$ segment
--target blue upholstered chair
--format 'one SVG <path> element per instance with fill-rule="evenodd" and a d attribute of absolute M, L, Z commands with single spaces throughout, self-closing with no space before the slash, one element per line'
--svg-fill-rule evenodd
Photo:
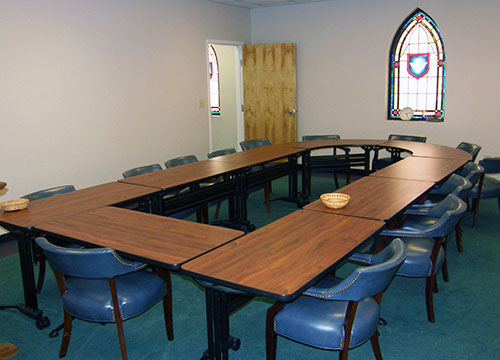
<path fill-rule="evenodd" d="M 500 211 L 500 180 L 490 175 L 485 174 L 500 174 L 500 157 L 486 157 L 479 161 L 479 165 L 483 167 L 485 171 L 484 180 L 479 182 L 469 193 L 469 197 L 473 202 L 472 208 L 475 213 L 474 227 L 476 224 L 476 220 L 477 214 L 479 207 L 479 202 L 481 198 L 485 199 L 492 198 L 498 198 L 498 206 Z"/>
<path fill-rule="evenodd" d="M 182 219 L 196 212 L 197 222 L 204 223 L 209 223 L 208 212 L 208 206 L 216 204 L 215 203 L 203 204 L 198 207 L 190 208 L 186 210 L 170 215 L 172 217 Z M 170 159 L 165 162 L 165 166 L 167 169 L 196 162 L 199 162 L 198 158 L 194 155 L 187 155 Z M 209 186 L 214 183 L 203 183 L 198 186 Z M 177 195 L 188 190 L 187 188 L 181 190 L 174 195 Z"/>
<path fill-rule="evenodd" d="M 372 161 L 372 170 L 379 170 L 396 162 L 402 159 L 401 154 L 401 149 L 389 148 L 386 150 L 390 152 L 390 157 L 379 158 L 379 149 L 375 148 L 374 157 Z M 402 135 L 390 134 L 387 140 L 397 140 L 408 141 L 421 142 L 426 143 L 427 138 L 422 136 Z"/>
<path fill-rule="evenodd" d="M 173 340 L 172 309 L 170 276 L 168 272 L 162 272 L 163 280 L 155 273 L 143 270 L 144 264 L 123 259 L 114 250 L 107 248 L 79 249 L 70 249 L 54 245 L 42 237 L 38 237 L 35 241 L 42 249 L 54 272 L 61 296 L 64 310 L 64 333 L 59 354 L 60 359 L 65 356 L 68 348 L 71 334 L 72 320 L 75 318 L 91 322 L 104 323 L 116 323 L 120 345 L 122 359 L 127 359 L 122 322 L 143 313 L 163 298 L 164 313 L 168 340 Z"/>
<path fill-rule="evenodd" d="M 270 141 L 266 138 L 262 138 L 258 139 L 246 140 L 239 143 L 243 151 L 254 149 L 259 147 L 272 145 Z M 271 184 L 270 182 L 265 185 L 264 190 L 265 202 L 267 214 L 271 212 L 270 207 L 270 200 Z M 249 170 L 251 171 L 257 171 L 263 168 L 264 166 L 254 167 Z"/>
<path fill-rule="evenodd" d="M 333 171 L 334 179 L 336 187 L 339 188 L 338 178 L 337 173 L 339 172 L 345 173 L 346 183 L 350 184 L 350 166 L 349 149 L 344 147 L 339 147 L 344 153 L 340 155 L 337 154 L 337 148 L 335 147 L 332 155 L 309 155 L 309 162 L 307 171 L 308 173 L 308 189 L 310 194 L 311 188 L 311 179 L 312 173 L 316 171 L 321 172 L 329 172 Z M 306 135 L 302 136 L 302 141 L 325 140 L 339 140 L 341 135 L 333 134 L 331 135 Z"/>
<path fill-rule="evenodd" d="M 236 153 L 236 150 L 233 148 L 223 148 L 225 149 L 221 149 L 213 151 L 207 154 L 207 158 L 210 159 L 217 157 L 226 155 Z M 214 216 L 214 220 L 218 219 L 218 218 L 220 211 L 221 206 L 221 202 L 218 202 L 216 208 Z M 221 179 L 217 179 L 217 181 L 222 181 L 225 179 L 223 178 L 219 178 Z"/>
<path fill-rule="evenodd" d="M 276 359 L 276 351 L 277 335 L 314 347 L 329 350 L 340 351 L 339 358 L 347 359 L 348 350 L 360 346 L 370 339 L 374 353 L 377 359 L 382 359 L 378 339 L 378 333 L 377 329 L 380 316 L 380 302 L 382 295 L 392 280 L 394 275 L 405 258 L 405 243 L 399 239 L 394 239 L 388 246 L 376 255 L 363 255 L 359 256 L 370 266 L 356 268 L 352 274 L 346 278 L 342 279 L 329 275 L 307 290 L 293 302 L 285 304 L 277 303 L 270 308 L 267 313 L 266 332 L 266 348 L 268 360 Z"/>
<path fill-rule="evenodd" d="M 456 148 L 467 152 L 471 154 L 472 156 L 472 161 L 473 163 L 476 159 L 482 147 L 476 144 L 465 142 L 461 142 Z"/>
<path fill-rule="evenodd" d="M 469 192 L 472 188 L 472 184 L 468 179 L 457 174 L 451 174 L 445 182 L 437 186 L 431 190 L 425 203 L 421 204 L 413 205 L 412 209 L 431 206 L 436 203 L 446 198 L 449 194 L 453 194 L 462 200 L 466 201 Z M 463 252 L 462 237 L 462 222 L 460 218 L 455 227 L 457 248 L 459 252 Z M 474 170 L 470 175 L 471 179 L 475 180 L 478 175 Z M 475 163 L 471 163 L 474 167 Z"/>
<path fill-rule="evenodd" d="M 33 201 L 57 195 L 66 193 L 71 192 L 76 190 L 73 185 L 63 185 L 54 187 L 30 193 L 21 197 Z M 42 289 L 44 280 L 46 267 L 44 255 L 37 246 L 34 246 L 33 253 L 34 261 L 39 263 L 39 270 L 36 288 L 36 292 L 40 293 Z"/>
<path fill-rule="evenodd" d="M 473 196 L 475 197 L 472 201 L 472 207 L 468 209 L 473 211 L 473 225 L 475 228 L 477 224 L 477 220 L 479 197 L 478 199 L 477 194 L 481 192 L 482 186 L 484 179 L 485 168 L 474 162 L 468 162 L 467 164 L 457 171 L 455 173 L 467 179 L 472 185 L 472 187 L 469 191 L 465 200 L 468 204 L 471 191 L 475 188 Z"/>
<path fill-rule="evenodd" d="M 126 170 L 128 171 L 123 172 L 123 178 L 127 178 L 139 175 L 153 172 L 162 170 L 162 168 L 160 164 L 157 163 L 149 165 L 141 166 L 132 169 Z"/>
<path fill-rule="evenodd" d="M 405 242 L 407 247 L 406 259 L 396 274 L 407 277 L 426 278 L 426 297 L 427 315 L 430 322 L 435 322 L 433 303 L 433 291 L 437 291 L 436 275 L 442 270 L 444 280 L 448 282 L 448 276 L 446 262 L 446 243 L 448 236 L 453 230 L 464 214 L 467 208 L 465 202 L 456 196 L 451 194 L 443 200 L 430 206 L 418 208 L 412 208 L 406 211 L 404 224 L 398 229 L 386 229 L 381 232 L 381 236 L 402 238 Z"/>

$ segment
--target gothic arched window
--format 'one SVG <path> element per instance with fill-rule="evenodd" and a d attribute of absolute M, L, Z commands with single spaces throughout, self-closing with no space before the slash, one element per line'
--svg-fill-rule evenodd
<path fill-rule="evenodd" d="M 209 66 L 210 88 L 210 101 L 211 111 L 212 115 L 221 115 L 220 98 L 219 68 L 218 61 L 216 53 L 214 48 L 211 44 L 208 46 L 209 54 Z"/>
<path fill-rule="evenodd" d="M 388 118 L 394 120 L 402 119 L 401 110 L 405 108 L 412 108 L 409 112 L 412 120 L 444 121 L 445 77 L 446 61 L 443 41 L 439 30 L 433 19 L 418 7 L 400 26 L 393 40 L 390 51 L 389 68 L 389 81 Z M 403 116 L 404 121 L 408 119 Z"/>

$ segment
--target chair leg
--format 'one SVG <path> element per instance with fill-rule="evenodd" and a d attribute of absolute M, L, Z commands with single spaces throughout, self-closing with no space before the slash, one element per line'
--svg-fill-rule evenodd
<path fill-rule="evenodd" d="M 64 330 L 60 349 L 59 354 L 59 358 L 63 358 L 66 354 L 68 349 L 71 335 L 72 323 L 73 318 L 70 314 L 65 311 L 64 312 Z"/>
<path fill-rule="evenodd" d="M 274 318 L 279 312 L 283 308 L 284 304 L 279 302 L 277 302 L 268 309 L 266 317 L 266 360 L 276 360 L 276 355 L 277 335 L 274 330 Z"/>
<path fill-rule="evenodd" d="M 380 346 L 378 339 L 379 337 L 379 333 L 377 329 L 371 338 L 371 341 L 372 349 L 377 360 L 382 360 L 382 356 Z"/>
<path fill-rule="evenodd" d="M 220 213 L 221 203 L 219 202 L 216 207 L 216 208 L 214 216 L 214 220 L 218 219 L 219 213 Z"/>
<path fill-rule="evenodd" d="M 338 177 L 336 172 L 334 172 L 334 177 L 335 185 L 337 189 L 339 188 Z"/>
<path fill-rule="evenodd" d="M 44 258 L 39 260 L 39 270 L 37 283 L 36 288 L 36 293 L 38 294 L 41 292 L 43 285 L 45 274 L 46 266 L 46 262 Z"/>
<path fill-rule="evenodd" d="M 109 279 L 109 283 L 113 302 L 113 308 L 116 324 L 120 346 L 122 360 L 127 360 L 126 348 L 125 343 L 124 334 L 122 324 L 122 320 L 120 314 L 119 305 L 117 296 L 116 285 L 113 278 Z"/>
<path fill-rule="evenodd" d="M 500 195 L 498 198 L 498 206 L 500 212 Z"/>
<path fill-rule="evenodd" d="M 460 220 L 457 224 L 455 228 L 456 234 L 456 236 L 457 248 L 460 253 L 463 253 L 462 234 L 462 220 Z"/>
<path fill-rule="evenodd" d="M 311 193 L 311 185 L 312 179 L 311 181 L 312 175 L 312 173 L 311 169 L 308 169 L 307 174 L 307 186 L 309 194 Z"/>
<path fill-rule="evenodd" d="M 266 212 L 269 213 L 271 212 L 270 207 L 270 201 L 269 199 L 270 195 L 271 187 L 270 183 L 266 183 L 264 191 L 265 192 L 265 196 Z"/>
<path fill-rule="evenodd" d="M 172 289 L 170 272 L 162 268 L 156 267 L 155 266 L 154 270 L 157 275 L 165 281 L 166 294 L 163 298 L 164 317 L 167 335 L 168 340 L 171 341 L 174 339 L 173 327 L 172 304 Z"/>
<path fill-rule="evenodd" d="M 426 278 L 426 305 L 427 311 L 428 321 L 434 323 L 435 321 L 433 306 L 433 294 L 434 282 L 436 281 L 435 276 L 436 275 L 432 275 Z"/>
<path fill-rule="evenodd" d="M 445 254 L 444 259 L 441 270 L 442 272 L 443 279 L 445 282 L 449 282 L 449 277 L 447 265 L 447 241 L 444 241 L 442 245 Z M 435 259 L 434 261 L 436 261 Z"/>

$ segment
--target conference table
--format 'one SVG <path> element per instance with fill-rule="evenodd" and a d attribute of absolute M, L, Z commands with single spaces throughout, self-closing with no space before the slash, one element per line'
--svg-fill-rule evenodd
<path fill-rule="evenodd" d="M 368 241 L 429 190 L 471 159 L 470 155 L 460 150 L 436 145 L 405 142 L 391 144 L 382 140 L 317 140 L 280 145 L 272 145 L 165 170 L 92 187 L 31 202 L 27 210 L 12 212 L 0 211 L 0 224 L 14 233 L 18 239 L 25 297 L 25 303 L 17 306 L 20 311 L 37 320 L 37 328 L 48 326 L 48 320 L 37 305 L 31 256 L 31 242 L 34 235 L 45 234 L 73 241 L 99 246 L 108 246 L 128 256 L 217 285 L 207 288 L 207 301 L 212 299 L 207 309 L 213 316 L 211 328 L 215 339 L 209 340 L 210 358 L 228 358 L 227 345 L 228 326 L 218 326 L 228 321 L 224 287 L 248 294 L 267 297 L 282 302 L 290 301 Z M 193 236 L 194 252 L 190 253 L 178 248 L 177 240 L 187 241 L 203 225 L 202 234 L 211 226 L 118 208 L 137 201 L 150 202 L 159 214 L 220 197 L 233 196 L 239 201 L 234 217 L 246 220 L 246 192 L 249 187 L 283 176 L 289 177 L 289 197 L 301 206 L 307 202 L 306 185 L 306 166 L 302 167 L 302 194 L 297 191 L 298 158 L 302 157 L 303 164 L 307 165 L 307 156 L 312 150 L 339 146 L 361 146 L 366 149 L 393 146 L 415 153 L 411 156 L 340 189 L 353 197 L 346 208 L 333 211 L 328 210 L 317 201 L 285 217 L 246 235 L 237 230 L 224 229 L 224 234 L 206 238 Z M 223 177 L 220 188 L 212 190 L 195 190 L 177 203 L 164 200 L 166 193 L 188 186 L 194 187 L 213 177 Z M 154 232 L 156 224 L 166 231 Z M 262 170 L 255 172 L 251 171 L 256 165 Z M 207 240 L 203 247 L 199 244 L 202 239 Z"/>

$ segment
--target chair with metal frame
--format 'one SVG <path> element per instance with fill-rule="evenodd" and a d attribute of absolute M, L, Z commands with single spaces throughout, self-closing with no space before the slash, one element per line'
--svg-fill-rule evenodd
<path fill-rule="evenodd" d="M 139 315 L 145 312 L 162 299 L 168 340 L 173 340 L 171 281 L 169 272 L 158 269 L 158 274 L 150 271 L 142 270 L 146 265 L 142 263 L 122 259 L 114 250 L 106 248 L 70 249 L 54 245 L 41 236 L 34 240 L 41 247 L 53 270 L 61 296 L 64 312 L 64 332 L 59 353 L 60 358 L 65 356 L 69 345 L 73 318 L 99 323 L 116 323 L 122 359 L 127 358 L 122 322 Z"/>
<path fill-rule="evenodd" d="M 402 150 L 394 148 L 387 148 L 386 150 L 390 153 L 390 157 L 379 158 L 379 149 L 375 147 L 374 156 L 372 162 L 372 170 L 379 170 L 396 162 L 402 160 Z M 426 143 L 427 137 L 421 136 L 405 135 L 389 134 L 388 140 L 395 140 L 410 141 Z"/>
<path fill-rule="evenodd" d="M 337 174 L 339 171 L 345 173 L 346 184 L 350 184 L 350 168 L 349 149 L 344 147 L 334 147 L 332 155 L 309 155 L 307 174 L 308 184 L 307 183 L 309 194 L 311 191 L 311 181 L 312 173 L 316 171 L 321 172 L 333 172 L 336 188 L 339 188 L 338 178 Z M 323 140 L 339 140 L 341 135 L 333 134 L 331 135 L 306 135 L 302 136 L 302 141 Z M 345 153 L 341 155 L 337 155 L 337 148 L 338 148 Z"/>
<path fill-rule="evenodd" d="M 349 350 L 358 347 L 371 339 L 372 348 L 377 359 L 382 359 L 378 338 L 379 334 L 377 330 L 380 316 L 380 305 L 383 293 L 393 279 L 394 275 L 405 259 L 405 243 L 399 239 L 394 239 L 388 246 L 376 255 L 365 254 L 353 256 L 354 260 L 361 260 L 367 265 L 371 265 L 356 268 L 351 275 L 344 279 L 329 275 L 307 290 L 303 294 L 290 303 L 284 304 L 278 302 L 268 309 L 266 324 L 266 350 L 267 360 L 274 360 L 276 356 L 277 335 L 314 347 L 329 350 L 339 351 L 339 359 L 347 359 Z"/>
<path fill-rule="evenodd" d="M 436 276 L 442 270 L 444 280 L 449 281 L 446 258 L 446 243 L 449 235 L 463 216 L 467 207 L 464 201 L 454 195 L 450 194 L 443 200 L 430 206 L 419 208 L 411 208 L 405 212 L 404 224 L 398 229 L 385 229 L 379 235 L 386 238 L 401 238 L 405 241 L 407 248 L 406 259 L 398 271 L 396 275 L 418 278 L 426 278 L 426 299 L 427 317 L 430 322 L 435 322 L 433 303 L 433 292 L 437 292 Z"/>

